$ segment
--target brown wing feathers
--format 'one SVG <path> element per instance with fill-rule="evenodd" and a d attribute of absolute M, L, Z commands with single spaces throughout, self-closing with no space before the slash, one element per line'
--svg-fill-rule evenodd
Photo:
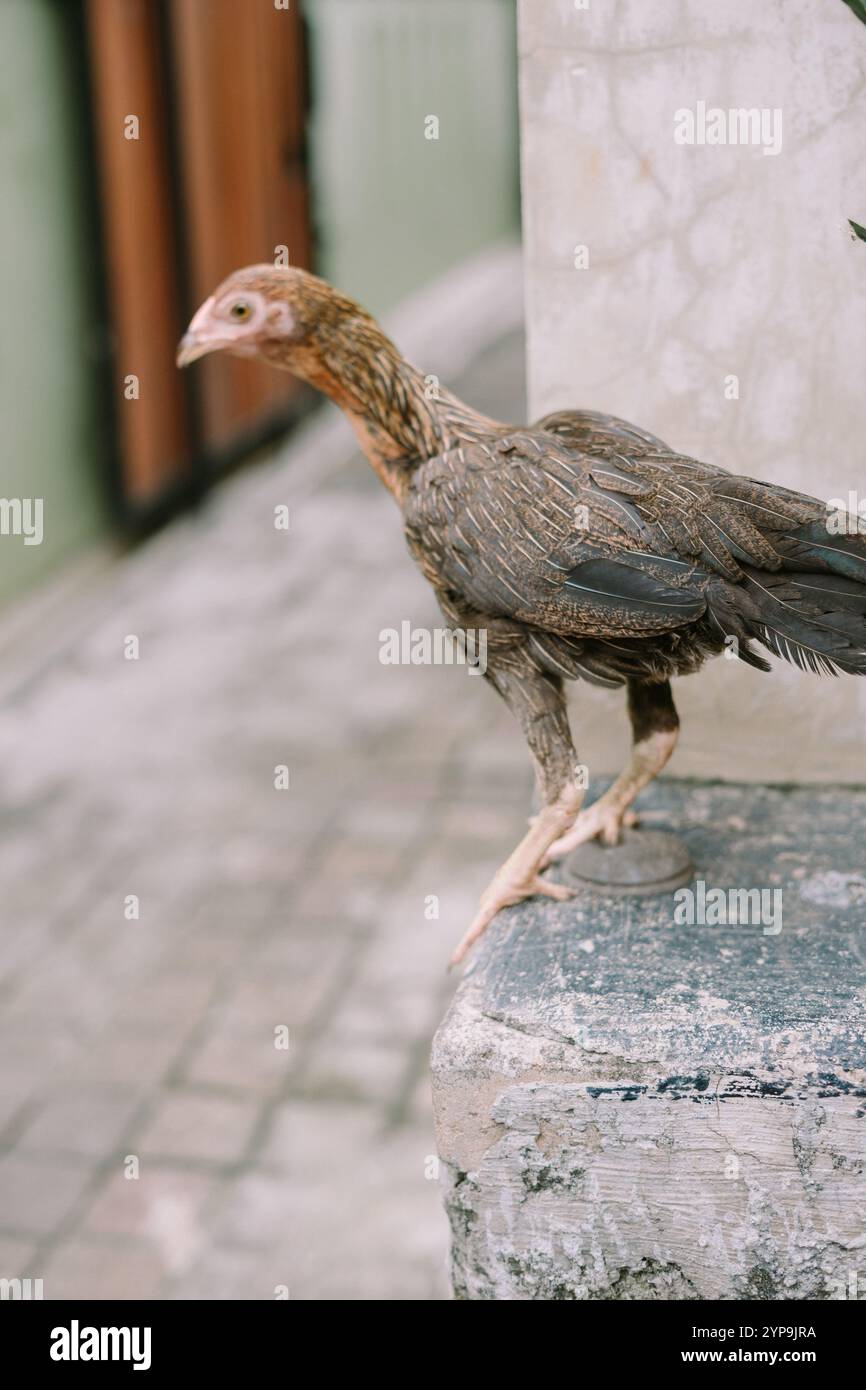
<path fill-rule="evenodd" d="M 749 645 L 752 640 L 808 670 L 866 672 L 866 536 L 834 536 L 828 531 L 826 508 L 817 500 L 678 455 L 653 436 L 615 418 L 594 413 L 558 412 L 530 430 L 504 430 L 486 440 L 472 439 L 421 466 L 406 523 L 410 542 L 437 587 L 461 594 L 475 612 L 517 621 L 529 631 L 536 658 L 551 672 L 608 684 L 634 678 L 660 679 L 693 669 L 736 637 L 739 658 L 763 671 L 770 667 Z"/>

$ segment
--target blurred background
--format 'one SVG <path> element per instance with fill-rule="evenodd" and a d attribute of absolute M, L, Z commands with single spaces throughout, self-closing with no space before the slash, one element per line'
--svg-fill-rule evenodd
<path fill-rule="evenodd" d="M 2 548 L 2 595 L 25 589 L 117 523 L 140 524 L 208 486 L 221 469 L 300 410 L 299 390 L 291 379 L 246 363 L 214 359 L 188 381 L 173 368 L 173 347 L 195 307 L 232 268 L 281 255 L 328 278 L 380 314 L 460 260 L 518 231 L 515 20 L 512 0 L 408 0 L 312 0 L 311 4 L 221 0 L 9 0 L 1 15 L 5 102 L 0 139 L 4 194 L 3 257 L 7 314 L 1 391 L 7 434 L 6 488 L 41 496 L 55 520 L 38 549 Z M 125 409 L 127 376 L 138 376 L 142 409 Z M 441 139 L 424 137 L 428 113 L 445 125 Z"/>
<path fill-rule="evenodd" d="M 45 1297 L 444 1298 L 447 1233 L 438 1195 L 427 1074 L 428 1044 L 448 998 L 444 964 L 483 884 L 525 818 L 530 768 L 503 711 L 461 671 L 381 666 L 380 629 L 439 621 L 432 597 L 407 556 L 395 509 L 357 452 L 348 428 L 290 378 L 252 363 L 213 359 L 179 374 L 174 346 L 195 306 L 237 265 L 281 258 L 323 274 L 384 318 L 405 351 L 487 412 L 520 420 L 524 413 L 514 3 L 492 0 L 5 0 L 0 10 L 3 331 L 0 349 L 4 499 L 43 503 L 42 543 L 28 544 L 8 507 L 0 540 L 0 870 L 3 886 L 0 949 L 0 1276 L 43 1278 Z M 274 507 L 288 505 L 290 531 L 275 531 Z M 289 790 L 275 789 L 277 767 L 289 769 Z"/>

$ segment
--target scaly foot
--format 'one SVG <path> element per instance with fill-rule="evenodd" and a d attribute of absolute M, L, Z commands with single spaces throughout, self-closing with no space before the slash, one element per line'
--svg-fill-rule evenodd
<path fill-rule="evenodd" d="M 463 959 L 470 948 L 484 932 L 501 908 L 513 905 L 529 897 L 541 895 L 563 902 L 573 896 L 575 891 L 565 885 L 548 881 L 536 874 L 522 882 L 506 872 L 504 866 L 497 873 L 480 899 L 478 911 L 469 928 L 451 956 L 449 967 L 456 965 Z"/>
<path fill-rule="evenodd" d="M 579 813 L 571 829 L 549 847 L 543 862 L 545 866 L 560 859 L 580 845 L 598 837 L 603 844 L 611 846 L 619 843 L 623 827 L 631 827 L 638 823 L 638 816 L 620 803 L 603 797 Z"/>
<path fill-rule="evenodd" d="M 540 877 L 545 855 L 550 845 L 565 832 L 573 820 L 582 800 L 582 788 L 572 783 L 565 783 L 555 797 L 549 800 L 532 821 L 528 830 L 514 851 L 499 869 L 481 898 L 478 910 L 469 928 L 451 957 L 450 966 L 459 963 L 485 930 L 502 907 L 513 905 L 537 893 L 560 901 L 572 897 L 574 890 L 564 885 L 551 882 Z"/>

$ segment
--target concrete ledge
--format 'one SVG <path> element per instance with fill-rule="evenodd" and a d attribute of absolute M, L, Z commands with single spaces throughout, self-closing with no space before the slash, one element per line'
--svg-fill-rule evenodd
<path fill-rule="evenodd" d="M 792 790 L 693 785 L 667 781 L 646 797 L 646 824 L 677 830 L 687 842 L 711 904 L 710 889 L 766 889 L 782 917 L 737 924 L 687 924 L 685 900 L 585 897 L 564 905 L 533 901 L 502 914 L 462 983 L 433 1044 L 434 1100 L 452 1242 L 454 1294 L 463 1299 L 815 1299 L 866 1296 L 866 988 L 866 793 L 848 789 Z"/>

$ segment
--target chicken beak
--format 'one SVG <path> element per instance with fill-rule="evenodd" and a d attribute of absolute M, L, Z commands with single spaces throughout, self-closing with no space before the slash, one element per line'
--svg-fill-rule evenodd
<path fill-rule="evenodd" d="M 176 360 L 177 366 L 183 368 L 210 352 L 227 344 L 216 340 L 211 315 L 215 299 L 211 296 L 197 310 L 178 346 Z"/>
<path fill-rule="evenodd" d="M 179 368 L 187 366 L 212 350 L 213 343 L 193 332 L 189 331 L 181 339 L 177 350 L 176 363 Z"/>

